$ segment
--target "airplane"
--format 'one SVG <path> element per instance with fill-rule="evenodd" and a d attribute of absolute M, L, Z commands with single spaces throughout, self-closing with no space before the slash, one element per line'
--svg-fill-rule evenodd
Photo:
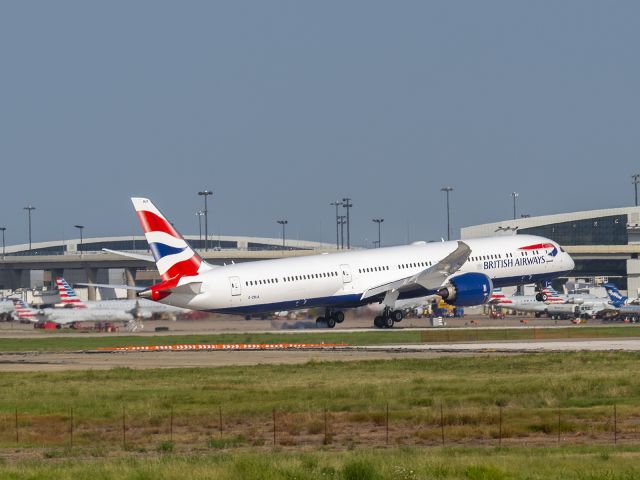
<path fill-rule="evenodd" d="M 83 302 L 78 296 L 75 291 L 63 277 L 56 277 L 56 285 L 60 299 L 60 305 L 64 308 L 86 309 L 114 311 L 121 310 L 132 315 L 137 318 L 149 319 L 157 315 L 167 314 L 173 316 L 182 313 L 187 313 L 185 309 L 155 302 L 143 299 L 124 299 Z"/>
<path fill-rule="evenodd" d="M 500 307 L 526 313 L 533 313 L 537 319 L 543 315 L 548 314 L 550 306 L 565 303 L 564 299 L 560 297 L 557 291 L 547 286 L 535 295 L 516 295 L 506 296 L 499 290 L 494 290 L 491 297 L 490 304 Z M 545 302 L 538 300 L 540 292 L 544 294 Z"/>
<path fill-rule="evenodd" d="M 31 307 L 23 301 L 19 299 L 12 299 L 14 303 L 14 311 L 19 320 L 26 320 L 34 323 L 47 322 L 52 322 L 61 325 L 70 325 L 83 322 L 122 322 L 126 323 L 129 330 L 138 330 L 141 326 L 136 322 L 133 313 L 118 309 L 109 310 L 105 309 L 94 310 L 86 309 L 60 309 L 52 308 L 38 309 Z"/>
<path fill-rule="evenodd" d="M 609 283 L 603 285 L 607 292 L 612 304 L 618 308 L 618 315 L 622 318 L 636 318 L 640 317 L 640 305 L 637 304 L 630 301 L 628 297 L 621 294 L 613 284 Z"/>
<path fill-rule="evenodd" d="M 166 304 L 197 310 L 243 315 L 309 308 L 325 308 L 325 315 L 317 318 L 316 323 L 331 328 L 344 320 L 344 309 L 357 307 L 372 303 L 385 304 L 384 311 L 373 320 L 377 328 L 391 328 L 404 314 L 394 306 L 397 300 L 436 294 L 453 306 L 470 306 L 488 303 L 493 288 L 535 282 L 543 282 L 571 271 L 575 265 L 568 253 L 552 240 L 532 235 L 520 235 L 429 243 L 415 242 L 409 245 L 241 263 L 215 267 L 205 262 L 187 243 L 149 199 L 135 197 L 132 201 L 162 279 L 160 283 L 147 288 L 137 287 L 138 296 Z"/>

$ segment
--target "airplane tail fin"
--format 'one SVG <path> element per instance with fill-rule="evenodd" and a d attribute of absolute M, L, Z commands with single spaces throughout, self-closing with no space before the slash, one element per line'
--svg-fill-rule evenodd
<path fill-rule="evenodd" d="M 549 285 L 543 289 L 543 293 L 547 295 L 547 298 L 546 303 L 564 303 L 564 300 L 554 288 Z"/>
<path fill-rule="evenodd" d="M 164 281 L 185 276 L 193 276 L 212 268 L 187 243 L 149 199 L 143 198 L 131 198 L 132 202 L 140 221 L 158 270 Z"/>
<path fill-rule="evenodd" d="M 35 322 L 39 321 L 38 320 L 37 315 L 37 311 L 29 306 L 23 300 L 12 298 L 12 301 L 14 305 L 14 311 L 20 320 L 27 320 Z"/>
<path fill-rule="evenodd" d="M 625 304 L 628 298 L 628 297 L 621 294 L 616 287 L 616 286 L 610 283 L 608 283 L 603 285 L 607 292 L 612 304 L 617 307 Z"/>
<path fill-rule="evenodd" d="M 60 301 L 65 307 L 78 308 L 87 308 L 87 306 L 77 295 L 72 287 L 68 283 L 65 279 L 61 277 L 56 277 L 56 285 L 59 293 Z"/>

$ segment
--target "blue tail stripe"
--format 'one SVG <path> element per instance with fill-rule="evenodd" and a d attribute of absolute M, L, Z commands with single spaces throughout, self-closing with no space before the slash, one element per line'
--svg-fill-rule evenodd
<path fill-rule="evenodd" d="M 186 247 L 182 248 L 174 247 L 164 244 L 160 243 L 150 243 L 149 245 L 155 260 L 157 261 L 166 256 L 175 254 L 180 253 L 186 249 Z"/>

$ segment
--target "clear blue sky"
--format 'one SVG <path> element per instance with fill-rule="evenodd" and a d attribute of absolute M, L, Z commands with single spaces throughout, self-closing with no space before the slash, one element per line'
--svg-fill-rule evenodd
<path fill-rule="evenodd" d="M 0 152 L 3 182 L 0 191 L 0 224 L 7 227 L 7 243 L 27 241 L 25 204 L 35 205 L 33 241 L 75 236 L 73 224 L 84 223 L 86 236 L 139 233 L 128 196 L 150 196 L 183 233 L 197 233 L 198 190 L 208 188 L 216 193 L 210 205 L 210 230 L 224 234 L 279 236 L 278 218 L 287 218 L 289 237 L 329 241 L 334 239 L 334 209 L 327 204 L 346 195 L 353 198 L 352 238 L 356 245 L 377 238 L 373 217 L 383 217 L 383 243 L 438 238 L 446 234 L 443 185 L 452 185 L 452 222 L 456 236 L 460 226 L 503 219 L 511 216 L 511 191 L 519 191 L 519 213 L 539 214 L 630 205 L 634 199 L 629 174 L 640 170 L 640 2 L 630 1 L 364 1 L 227 1 L 4 2 L 0 8 Z"/>

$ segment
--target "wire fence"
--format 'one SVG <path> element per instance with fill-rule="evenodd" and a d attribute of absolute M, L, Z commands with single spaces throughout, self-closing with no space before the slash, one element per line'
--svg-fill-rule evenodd
<path fill-rule="evenodd" d="M 341 448 L 398 446 L 451 446 L 455 445 L 480 446 L 536 446 L 592 444 L 627 444 L 640 442 L 640 408 L 614 404 L 581 408 L 545 408 L 531 409 L 507 406 L 469 407 L 440 404 L 412 409 L 394 409 L 392 405 L 387 405 L 360 411 L 333 411 L 329 409 L 294 411 L 274 408 L 267 412 L 226 412 L 221 405 L 205 412 L 181 411 L 180 407 L 172 406 L 157 412 L 132 412 L 125 406 L 104 417 L 95 417 L 86 412 L 80 415 L 74 407 L 58 413 L 34 414 L 17 409 L 0 414 L 0 448 L 83 447 L 130 450 L 154 448 L 160 450 L 211 448 L 224 449 L 252 446 L 306 446 L 323 445 Z"/>

